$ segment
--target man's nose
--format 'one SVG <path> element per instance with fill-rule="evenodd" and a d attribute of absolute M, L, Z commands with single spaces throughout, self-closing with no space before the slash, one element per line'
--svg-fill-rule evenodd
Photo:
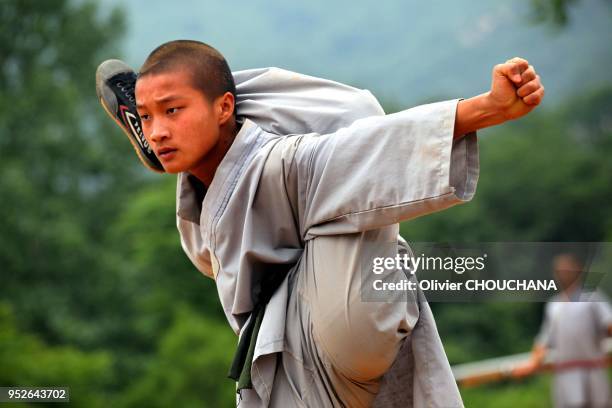
<path fill-rule="evenodd" d="M 163 123 L 158 121 L 159 122 L 154 123 L 151 130 L 150 138 L 152 143 L 158 144 L 169 137 L 169 133 L 168 129 Z"/>

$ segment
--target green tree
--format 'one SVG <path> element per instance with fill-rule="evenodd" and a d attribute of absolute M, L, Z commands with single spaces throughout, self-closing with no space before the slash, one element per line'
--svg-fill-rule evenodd
<path fill-rule="evenodd" d="M 110 263 L 109 248 L 105 241 L 105 229 L 121 210 L 128 192 L 143 182 L 143 173 L 134 159 L 130 146 L 100 109 L 95 93 L 95 70 L 98 63 L 109 55 L 116 55 L 115 44 L 124 30 L 123 21 L 115 10 L 103 15 L 92 1 L 69 2 L 64 0 L 38 1 L 0 1 L 0 167 L 0 274 L 2 281 L 0 300 L 9 303 L 18 317 L 18 332 L 33 333 L 45 344 L 78 348 L 86 352 L 116 343 L 125 333 L 124 310 L 129 308 L 128 299 L 119 279 L 120 270 Z M 67 378 L 53 375 L 56 366 L 71 365 L 74 353 L 54 353 L 53 359 L 41 359 L 37 368 L 51 385 Z M 109 382 L 96 382 L 96 375 L 84 373 L 78 384 L 90 384 L 92 388 L 109 386 Z M 2 372 L 12 384 L 22 385 L 17 364 Z M 26 364 L 29 360 L 16 355 L 14 361 Z"/>
<path fill-rule="evenodd" d="M 84 352 L 72 347 L 62 346 L 49 346 L 36 336 L 30 333 L 25 333 L 17 327 L 15 315 L 7 304 L 0 303 L 0 385 L 5 386 L 21 387 L 28 386 L 65 386 L 69 387 L 71 406 L 80 407 L 103 407 L 108 406 L 109 400 L 102 394 L 98 390 L 107 386 L 112 382 L 112 357 L 109 353 L 101 352 Z"/>
<path fill-rule="evenodd" d="M 173 323 L 159 341 L 157 358 L 151 361 L 142 375 L 128 389 L 122 399 L 120 405 L 125 407 L 140 406 L 165 408 L 170 406 L 191 407 L 228 407 L 235 406 L 235 384 L 225 376 L 232 358 L 233 345 L 238 341 L 226 325 L 208 317 L 199 316 L 184 305 L 176 305 Z"/>
<path fill-rule="evenodd" d="M 101 19 L 93 2 L 72 2 L 57 0 L 42 2 L 27 0 L 0 2 L 0 181 L 0 232 L 0 259 L 3 287 L 0 298 L 11 301 L 26 326 L 33 328 L 52 343 L 66 341 L 89 347 L 99 343 L 109 330 L 108 324 L 91 324 L 98 317 L 112 312 L 117 299 L 111 273 L 106 269 L 103 233 L 107 224 L 120 210 L 122 196 L 134 186 L 139 174 L 130 152 L 107 119 L 103 120 L 95 95 L 94 77 L 95 69 L 101 58 L 112 50 L 124 27 L 118 13 L 114 12 Z"/>

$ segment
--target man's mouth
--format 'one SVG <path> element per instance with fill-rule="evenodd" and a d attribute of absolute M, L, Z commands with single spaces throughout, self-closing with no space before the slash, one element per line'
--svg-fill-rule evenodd
<path fill-rule="evenodd" d="M 171 158 L 177 150 L 178 149 L 167 147 L 166 147 L 159 149 L 157 152 L 158 157 L 163 160 L 166 160 Z"/>

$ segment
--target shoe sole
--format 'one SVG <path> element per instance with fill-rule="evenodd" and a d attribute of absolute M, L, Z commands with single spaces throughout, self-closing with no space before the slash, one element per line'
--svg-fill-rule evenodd
<path fill-rule="evenodd" d="M 130 131 L 126 129 L 124 124 L 120 121 L 112 111 L 112 108 L 107 105 L 103 96 L 104 90 L 100 88 L 105 84 L 104 77 L 108 77 L 110 75 L 103 73 L 106 61 L 98 67 L 96 74 L 96 91 L 102 106 L 108 115 L 121 129 L 128 139 L 142 164 L 150 170 L 159 173 L 165 173 L 165 171 L 151 164 L 149 160 L 142 151 L 140 143 Z M 115 62 L 125 65 L 124 63 L 118 60 L 108 60 Z M 111 97 L 115 98 L 114 93 Z M 130 69 L 127 65 L 126 69 Z M 120 72 L 118 70 L 115 74 Z"/>

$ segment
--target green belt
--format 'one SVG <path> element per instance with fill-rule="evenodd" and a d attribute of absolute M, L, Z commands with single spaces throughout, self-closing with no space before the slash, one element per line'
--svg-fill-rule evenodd
<path fill-rule="evenodd" d="M 263 318 L 266 306 L 273 294 L 285 278 L 287 270 L 287 265 L 276 265 L 270 273 L 266 273 L 266 278 L 262 279 L 260 286 L 262 288 L 260 293 L 255 295 L 256 302 L 254 308 L 251 312 L 251 316 L 246 326 L 242 329 L 242 333 L 227 377 L 237 382 L 237 393 L 244 389 L 252 389 L 251 372 L 256 342 Z M 282 266 L 282 270 L 278 269 Z"/>
<path fill-rule="evenodd" d="M 251 312 L 251 318 L 247 325 L 244 327 L 243 332 L 236 350 L 234 357 L 228 376 L 232 380 L 237 381 L 237 391 L 239 392 L 243 389 L 252 388 L 251 375 L 251 367 L 253 359 L 256 341 L 264 314 L 265 306 L 257 305 L 255 309 Z"/>

